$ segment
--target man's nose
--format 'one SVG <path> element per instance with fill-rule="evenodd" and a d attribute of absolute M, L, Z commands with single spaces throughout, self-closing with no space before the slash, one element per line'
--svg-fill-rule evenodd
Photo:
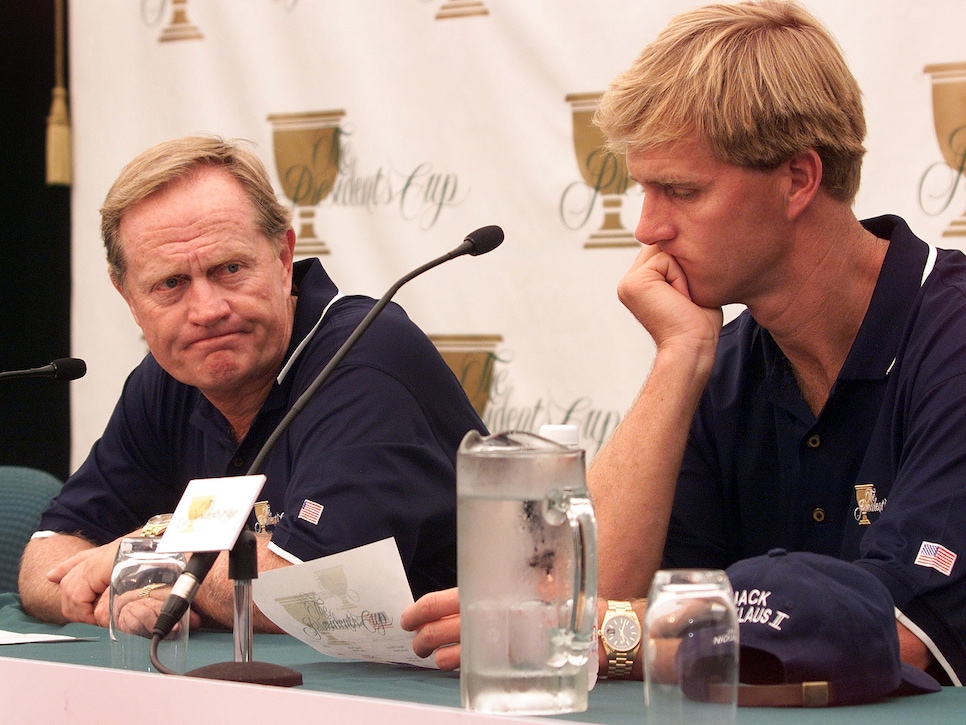
<path fill-rule="evenodd" d="M 189 306 L 189 320 L 195 324 L 207 325 L 214 321 L 222 319 L 228 315 L 231 310 L 223 290 L 206 278 L 192 279 L 189 285 L 189 292 L 186 300 Z"/>
<path fill-rule="evenodd" d="M 635 231 L 635 238 L 642 244 L 651 245 L 670 240 L 676 233 L 664 206 L 659 199 L 655 199 L 655 195 L 644 194 L 640 215 Z"/>

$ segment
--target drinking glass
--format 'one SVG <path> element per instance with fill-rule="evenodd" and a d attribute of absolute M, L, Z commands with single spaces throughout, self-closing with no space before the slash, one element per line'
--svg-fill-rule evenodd
<path fill-rule="evenodd" d="M 670 569 L 657 572 L 652 583 L 645 615 L 643 638 L 644 645 L 645 701 L 646 720 L 649 725 L 734 725 L 736 714 L 738 671 L 738 625 L 732 587 L 724 571 Z"/>
<path fill-rule="evenodd" d="M 112 667 L 144 671 L 155 671 L 150 662 L 150 647 L 153 628 L 167 595 L 186 565 L 184 553 L 159 553 L 156 549 L 160 539 L 155 537 L 126 537 L 120 542 L 112 573 L 110 591 L 110 628 Z M 189 625 L 189 611 L 183 617 L 170 634 L 159 646 L 158 657 L 165 666 L 178 673 L 184 673 L 186 666 L 186 653 Z"/>

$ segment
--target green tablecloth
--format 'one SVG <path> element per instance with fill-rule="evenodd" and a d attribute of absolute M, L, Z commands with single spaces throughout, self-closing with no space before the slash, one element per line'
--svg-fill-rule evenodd
<path fill-rule="evenodd" d="M 322 655 L 294 638 L 284 635 L 255 635 L 252 659 L 291 667 L 303 673 L 304 689 L 458 708 L 460 701 L 458 674 L 409 667 L 340 660 Z M 963 725 L 966 721 L 966 688 L 945 688 L 940 693 L 904 698 L 895 698 L 879 703 L 855 707 L 805 710 L 796 709 L 742 708 L 738 710 L 738 725 L 866 724 Z M 103 667 L 110 667 L 110 641 L 106 630 L 83 624 L 57 626 L 38 622 L 24 613 L 16 596 L 3 593 L 0 597 L 0 629 L 23 633 L 47 633 L 98 638 L 92 641 L 13 645 L 0 647 L 0 656 Z M 589 709 L 584 713 L 558 716 L 560 720 L 618 725 L 643 723 L 643 688 L 640 682 L 601 680 L 590 694 Z M 189 639 L 188 669 L 233 659 L 232 635 L 216 632 L 192 632 Z"/>

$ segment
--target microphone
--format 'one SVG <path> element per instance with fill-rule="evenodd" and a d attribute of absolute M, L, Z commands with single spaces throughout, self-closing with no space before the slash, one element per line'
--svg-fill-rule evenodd
<path fill-rule="evenodd" d="M 490 252 L 504 241 L 504 232 L 499 226 L 489 225 L 471 232 L 458 247 L 410 272 L 395 283 L 375 304 L 312 382 L 298 398 L 263 445 L 248 471 L 248 476 L 259 473 L 274 446 L 315 393 L 327 380 L 338 365 L 400 288 L 415 277 L 447 261 L 465 255 L 476 256 Z M 215 562 L 219 552 L 195 552 L 166 599 L 153 630 L 153 637 L 162 639 L 167 636 L 191 604 L 199 587 Z"/>
<path fill-rule="evenodd" d="M 490 252 L 501 244 L 504 239 L 504 232 L 499 226 L 489 225 L 478 229 L 468 235 L 460 245 L 437 262 L 431 262 L 427 269 L 443 261 L 467 254 L 478 256 Z M 425 270 L 420 268 L 420 271 L 413 274 L 415 276 Z"/>
<path fill-rule="evenodd" d="M 61 358 L 53 361 L 49 364 L 41 367 L 22 370 L 0 372 L 0 378 L 48 377 L 59 380 L 74 380 L 82 377 L 86 374 L 87 368 L 84 360 L 77 358 Z"/>

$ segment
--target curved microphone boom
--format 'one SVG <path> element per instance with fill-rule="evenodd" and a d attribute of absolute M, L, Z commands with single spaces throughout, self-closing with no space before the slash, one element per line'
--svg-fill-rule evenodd
<path fill-rule="evenodd" d="M 467 236 L 460 246 L 412 271 L 396 282 L 375 304 L 311 384 L 299 397 L 260 450 L 249 471 L 249 475 L 259 472 L 265 460 L 277 441 L 289 426 L 291 422 L 308 403 L 317 390 L 324 384 L 332 372 L 395 294 L 402 286 L 417 276 L 449 260 L 466 255 L 477 256 L 491 251 L 500 245 L 505 237 L 503 231 L 499 226 L 491 225 L 476 230 Z"/>
<path fill-rule="evenodd" d="M 490 252 L 504 241 L 504 232 L 499 226 L 491 225 L 476 230 L 468 235 L 458 247 L 412 271 L 396 282 L 374 305 L 313 381 L 298 398 L 263 445 L 248 471 L 248 476 L 259 473 L 272 449 L 296 417 L 331 375 L 333 371 L 399 289 L 415 277 L 447 261 L 465 255 L 476 256 Z M 162 639 L 167 636 L 191 604 L 198 589 L 218 557 L 219 551 L 194 553 L 166 599 L 153 631 L 153 635 Z"/>
<path fill-rule="evenodd" d="M 0 372 L 0 379 L 5 378 L 48 377 L 53 379 L 70 381 L 83 377 L 86 373 L 87 369 L 85 361 L 78 358 L 60 358 L 45 366 L 30 369 Z"/>

